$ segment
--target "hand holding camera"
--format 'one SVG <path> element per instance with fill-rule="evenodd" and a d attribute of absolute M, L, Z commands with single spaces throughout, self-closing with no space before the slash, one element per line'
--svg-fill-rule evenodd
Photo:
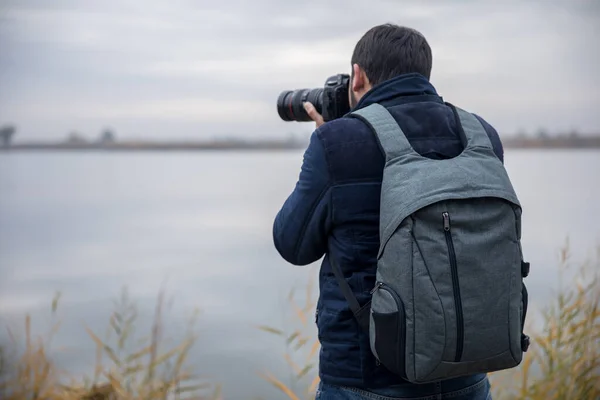
<path fill-rule="evenodd" d="M 309 102 L 304 102 L 303 105 L 305 110 L 307 114 L 316 124 L 316 128 L 317 128 L 324 124 L 324 120 L 322 115 L 318 112 L 313 104 Z"/>
<path fill-rule="evenodd" d="M 278 113 L 282 120 L 287 121 L 312 121 L 316 122 L 317 127 L 328 121 L 342 117 L 350 111 L 350 107 L 348 95 L 349 85 L 349 75 L 345 74 L 338 74 L 328 78 L 323 88 L 290 90 L 281 92 L 277 100 L 277 107 Z"/>

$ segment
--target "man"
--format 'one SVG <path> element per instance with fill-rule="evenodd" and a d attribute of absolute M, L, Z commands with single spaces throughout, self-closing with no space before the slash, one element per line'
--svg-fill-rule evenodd
<path fill-rule="evenodd" d="M 345 117 L 325 123 L 312 105 L 307 103 L 304 108 L 318 126 L 304 155 L 303 164 L 297 185 L 276 217 L 273 229 L 275 247 L 284 259 L 295 265 L 307 265 L 324 257 L 320 271 L 320 296 L 317 304 L 316 321 L 321 345 L 318 399 L 425 399 L 482 400 L 491 399 L 489 381 L 484 373 L 435 383 L 416 385 L 403 380 L 379 365 L 370 349 L 368 333 L 361 329 L 341 291 L 331 268 L 331 258 L 335 259 L 343 272 L 345 278 L 361 306 L 369 302 L 374 285 L 379 245 L 379 207 L 384 158 L 373 131 L 361 119 Z M 436 160 L 452 158 L 460 154 L 463 148 L 459 132 L 459 124 L 451 108 L 447 106 L 429 81 L 432 67 L 432 52 L 425 38 L 418 32 L 409 28 L 388 24 L 372 28 L 358 42 L 352 55 L 349 97 L 352 112 L 376 102 L 386 107 L 402 129 L 414 150 L 423 156 Z M 494 128 L 477 116 L 487 133 L 497 157 L 503 161 L 503 148 Z"/>

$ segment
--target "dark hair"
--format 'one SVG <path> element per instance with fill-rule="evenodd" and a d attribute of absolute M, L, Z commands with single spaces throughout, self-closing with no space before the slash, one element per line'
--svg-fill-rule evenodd
<path fill-rule="evenodd" d="M 430 46 L 424 36 L 414 29 L 392 24 L 384 24 L 372 28 L 363 35 L 356 45 L 351 60 L 352 65 L 357 64 L 364 70 L 371 84 L 376 85 L 401 74 L 418 73 L 429 79 L 432 67 L 432 54 Z"/>

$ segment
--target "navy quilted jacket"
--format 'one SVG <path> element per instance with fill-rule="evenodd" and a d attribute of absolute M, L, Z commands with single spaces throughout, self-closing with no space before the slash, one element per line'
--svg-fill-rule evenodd
<path fill-rule="evenodd" d="M 312 134 L 308 148 L 305 153 L 297 185 L 275 218 L 273 229 L 274 246 L 284 259 L 295 265 L 307 265 L 323 258 L 319 278 L 320 293 L 317 305 L 316 319 L 321 347 L 319 362 L 320 379 L 325 383 L 368 389 L 406 383 L 377 364 L 369 346 L 368 335 L 360 329 L 341 292 L 330 267 L 329 258 L 335 257 L 360 304 L 368 303 L 375 280 L 376 258 L 379 245 L 378 229 L 380 192 L 384 160 L 373 132 L 360 120 L 355 118 L 341 118 L 322 125 Z M 374 87 L 361 100 L 355 110 L 376 102 L 386 107 L 398 122 L 414 149 L 422 155 L 434 159 L 443 159 L 457 156 L 463 149 L 454 115 L 427 79 L 419 74 L 407 74 L 392 79 Z M 503 161 L 503 149 L 497 133 L 488 123 L 478 117 L 489 136 L 497 156 Z M 458 380 L 472 381 L 473 377 Z"/>

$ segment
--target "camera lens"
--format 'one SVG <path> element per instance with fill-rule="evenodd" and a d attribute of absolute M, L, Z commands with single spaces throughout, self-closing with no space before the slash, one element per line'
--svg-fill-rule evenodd
<path fill-rule="evenodd" d="M 301 89 L 290 91 L 285 91 L 280 94 L 277 100 L 277 107 L 278 113 L 282 120 L 287 121 L 296 121 L 300 122 L 312 120 L 307 114 L 303 107 L 303 103 L 308 101 L 313 104 L 320 114 L 322 111 L 322 104 L 323 88 L 318 88 L 316 89 Z"/>

